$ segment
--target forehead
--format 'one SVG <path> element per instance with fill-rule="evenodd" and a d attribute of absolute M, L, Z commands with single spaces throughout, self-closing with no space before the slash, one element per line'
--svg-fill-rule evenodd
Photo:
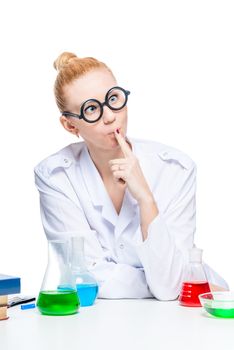
<path fill-rule="evenodd" d="M 64 89 L 65 94 L 67 103 L 70 108 L 75 107 L 81 104 L 86 100 L 93 98 L 97 99 L 101 101 L 103 100 L 107 91 L 118 83 L 116 81 L 111 72 L 106 69 L 97 69 L 99 70 L 94 70 L 87 73 L 79 78 L 75 80 Z"/>

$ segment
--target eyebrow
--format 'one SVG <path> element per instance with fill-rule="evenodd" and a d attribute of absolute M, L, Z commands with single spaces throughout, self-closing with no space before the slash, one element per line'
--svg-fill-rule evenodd
<path fill-rule="evenodd" d="M 99 100 L 97 101 L 101 102 L 100 100 L 93 97 L 91 98 L 89 98 L 85 100 L 78 105 L 74 105 L 75 109 L 77 108 L 77 110 L 79 110 L 80 113 L 81 106 L 87 101 L 92 100 Z M 114 86 L 110 88 L 109 88 L 106 92 L 104 96 L 104 100 L 105 102 L 105 98 L 107 94 Z"/>

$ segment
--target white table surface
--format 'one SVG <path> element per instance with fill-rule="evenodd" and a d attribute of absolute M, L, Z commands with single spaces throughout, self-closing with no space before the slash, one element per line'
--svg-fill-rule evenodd
<path fill-rule="evenodd" d="M 42 316 L 37 309 L 21 310 L 20 305 L 8 309 L 9 320 L 0 321 L 0 350 L 46 350 L 75 349 L 84 350 L 109 349 L 114 350 L 137 349 L 146 350 L 150 349 L 159 350 L 175 349 L 202 350 L 219 349 L 234 350 L 234 319 L 223 319 L 210 316 L 201 308 L 189 308 L 178 305 L 178 301 L 161 302 L 154 299 L 134 300 L 104 300 L 98 299 L 94 306 L 80 308 L 79 314 L 68 316 Z"/>

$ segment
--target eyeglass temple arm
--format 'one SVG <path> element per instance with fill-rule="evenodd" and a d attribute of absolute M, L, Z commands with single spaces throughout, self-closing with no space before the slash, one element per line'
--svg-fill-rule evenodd
<path fill-rule="evenodd" d="M 77 114 L 73 114 L 75 113 L 64 111 L 66 112 L 64 112 L 61 114 L 67 117 L 69 116 L 74 117 L 80 119 L 81 119 L 81 116 Z"/>

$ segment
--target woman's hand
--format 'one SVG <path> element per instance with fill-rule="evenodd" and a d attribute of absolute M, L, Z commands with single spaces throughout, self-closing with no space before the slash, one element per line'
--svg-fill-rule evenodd
<path fill-rule="evenodd" d="M 144 176 L 137 158 L 136 158 L 127 142 L 125 140 L 123 136 L 117 132 L 114 133 L 124 155 L 124 158 L 117 159 L 111 160 L 109 162 L 114 178 L 118 181 L 122 181 L 128 188 L 133 197 L 136 199 L 139 205 L 140 213 L 140 218 L 141 228 L 143 240 L 147 239 L 148 233 L 148 226 L 154 219 L 158 214 L 158 209 L 152 193 L 148 185 Z"/>
<path fill-rule="evenodd" d="M 116 131 L 115 136 L 119 144 L 124 155 L 124 158 L 110 160 L 109 162 L 112 173 L 114 178 L 121 183 L 126 184 L 130 192 L 135 199 L 140 203 L 148 198 L 152 198 L 152 194 L 146 181 L 142 171 L 138 160 L 132 151 L 129 145 L 121 134 Z"/>

